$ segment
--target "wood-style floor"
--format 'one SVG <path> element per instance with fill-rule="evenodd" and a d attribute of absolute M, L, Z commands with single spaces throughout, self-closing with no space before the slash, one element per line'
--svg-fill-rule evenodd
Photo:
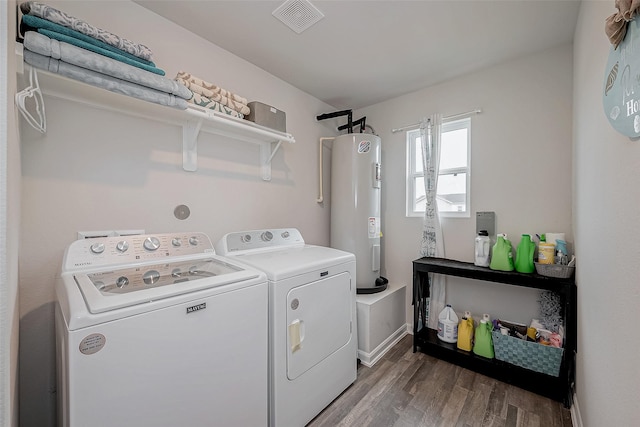
<path fill-rule="evenodd" d="M 412 335 L 407 335 L 387 353 L 371 369 L 359 364 L 357 380 L 309 424 L 308 427 L 362 426 L 377 427 L 457 426 L 464 427 L 482 426 L 501 427 L 572 427 L 570 411 L 560 403 L 421 353 L 412 351 Z"/>

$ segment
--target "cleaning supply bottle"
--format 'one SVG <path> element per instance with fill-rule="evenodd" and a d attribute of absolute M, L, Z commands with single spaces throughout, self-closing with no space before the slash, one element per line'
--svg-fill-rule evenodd
<path fill-rule="evenodd" d="M 473 348 L 474 354 L 491 359 L 494 358 L 494 351 L 492 337 L 492 327 L 490 322 L 489 322 L 485 318 L 481 319 L 479 324 L 475 331 L 475 342 Z"/>
<path fill-rule="evenodd" d="M 516 268 L 514 266 L 511 242 L 507 238 L 507 234 L 498 234 L 496 242 L 493 249 L 490 265 L 491 270 L 512 271 Z"/>
<path fill-rule="evenodd" d="M 534 260 L 535 251 L 536 247 L 535 243 L 529 234 L 522 234 L 522 237 L 516 251 L 515 266 L 516 271 L 523 273 L 533 273 L 535 269 Z"/>
<path fill-rule="evenodd" d="M 558 264 L 567 265 L 569 260 L 568 259 L 568 253 L 567 248 L 566 241 L 558 239 L 557 241 L 556 239 L 556 246 L 555 250 L 557 251 L 556 254 L 555 263 Z"/>
<path fill-rule="evenodd" d="M 462 350 L 471 351 L 473 346 L 474 326 L 474 322 L 470 312 L 469 311 L 465 311 L 464 315 L 460 321 L 458 327 L 458 334 L 457 347 Z"/>
<path fill-rule="evenodd" d="M 437 335 L 439 339 L 445 342 L 452 343 L 456 343 L 458 338 L 458 318 L 451 305 L 447 304 L 445 308 L 440 312 L 438 320 L 438 328 Z"/>
<path fill-rule="evenodd" d="M 488 267 L 490 263 L 490 239 L 487 230 L 480 230 L 477 237 L 475 239 L 475 259 L 474 264 L 477 266 Z"/>

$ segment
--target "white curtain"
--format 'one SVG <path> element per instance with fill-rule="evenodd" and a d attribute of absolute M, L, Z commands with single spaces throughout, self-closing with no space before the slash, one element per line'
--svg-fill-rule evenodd
<path fill-rule="evenodd" d="M 421 256 L 432 257 L 445 257 L 441 225 L 440 225 L 436 195 L 439 171 L 441 130 L 442 118 L 440 114 L 434 114 L 428 119 L 423 119 L 420 126 L 420 134 L 421 138 L 426 202 L 421 245 Z M 437 329 L 438 323 L 438 316 L 445 306 L 445 276 L 438 274 L 430 274 L 430 296 L 428 305 L 427 326 L 432 329 Z"/>

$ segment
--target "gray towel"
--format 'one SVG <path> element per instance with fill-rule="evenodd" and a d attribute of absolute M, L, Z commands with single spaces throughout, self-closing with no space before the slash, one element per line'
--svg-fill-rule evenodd
<path fill-rule="evenodd" d="M 77 31 L 81 33 L 94 38 L 145 60 L 151 60 L 152 52 L 148 47 L 142 44 L 133 42 L 110 32 L 94 26 L 64 12 L 47 5 L 33 1 L 29 1 L 20 4 L 20 8 L 23 14 L 36 16 Z"/>
<path fill-rule="evenodd" d="M 37 32 L 30 31 L 25 34 L 24 41 L 24 47 L 32 52 L 64 61 L 66 63 L 104 74 L 174 95 L 189 100 L 193 95 L 189 89 L 175 81 L 150 72 L 64 42 L 57 41 Z"/>
<path fill-rule="evenodd" d="M 188 104 L 186 100 L 177 97 L 173 95 L 123 80 L 104 74 L 73 65 L 60 60 L 38 54 L 27 49 L 24 49 L 24 60 L 29 64 L 38 68 L 54 73 L 117 93 L 137 98 L 142 100 L 183 110 L 188 108 Z"/>

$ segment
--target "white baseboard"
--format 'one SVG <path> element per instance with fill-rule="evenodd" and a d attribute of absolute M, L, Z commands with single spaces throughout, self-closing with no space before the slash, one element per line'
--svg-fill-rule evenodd
<path fill-rule="evenodd" d="M 358 357 L 363 365 L 367 367 L 372 367 L 378 360 L 407 334 L 409 330 L 409 324 L 404 324 L 371 352 L 367 353 L 358 349 Z"/>
<path fill-rule="evenodd" d="M 577 395 L 574 393 L 572 397 L 572 405 L 570 410 L 571 414 L 572 424 L 573 427 L 582 427 L 584 426 L 582 420 L 579 408 L 578 402 Z"/>

